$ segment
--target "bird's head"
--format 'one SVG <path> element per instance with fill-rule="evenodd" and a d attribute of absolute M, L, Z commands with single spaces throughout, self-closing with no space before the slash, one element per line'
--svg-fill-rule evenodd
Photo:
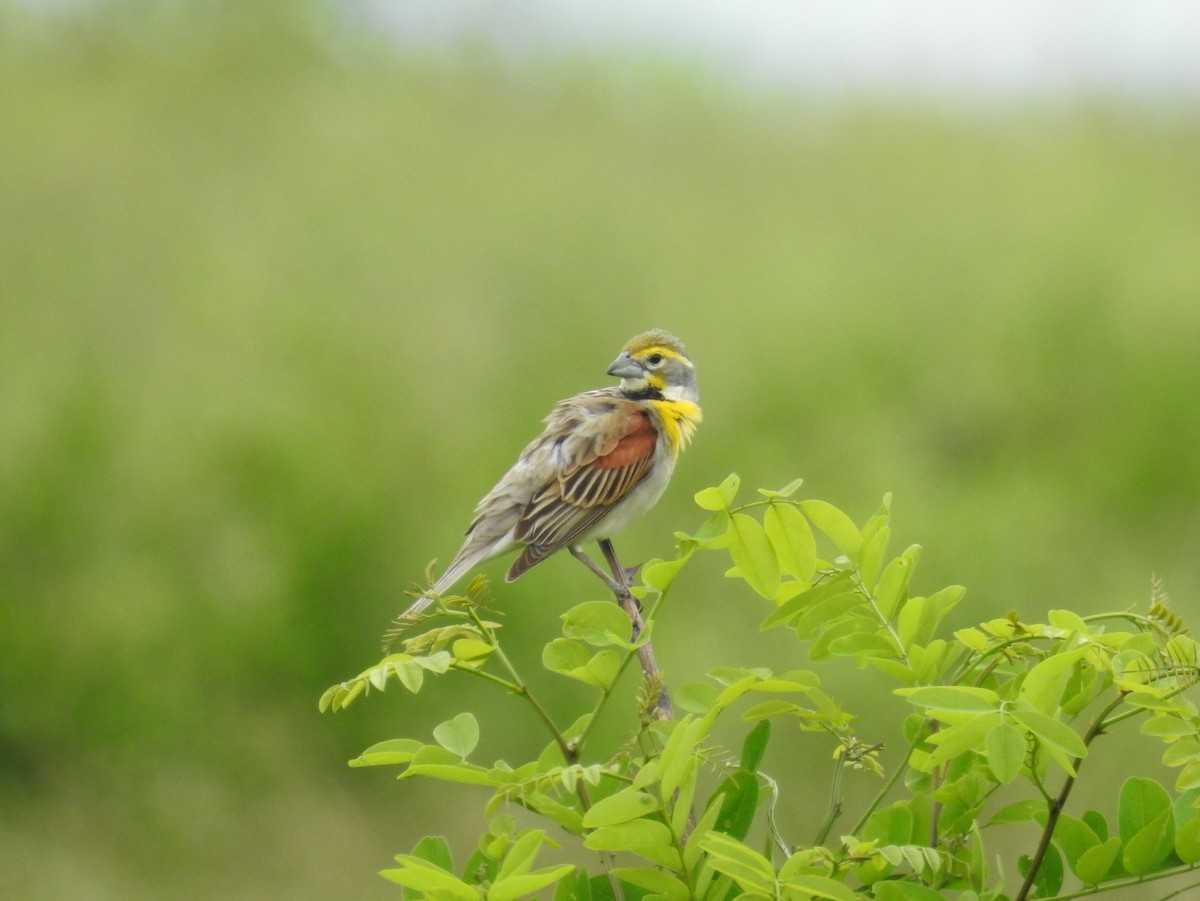
<path fill-rule="evenodd" d="M 620 378 L 622 391 L 631 395 L 657 395 L 669 400 L 686 400 L 697 404 L 698 398 L 695 369 L 681 342 L 671 334 L 661 330 L 651 330 L 635 337 L 628 342 L 606 372 Z"/>

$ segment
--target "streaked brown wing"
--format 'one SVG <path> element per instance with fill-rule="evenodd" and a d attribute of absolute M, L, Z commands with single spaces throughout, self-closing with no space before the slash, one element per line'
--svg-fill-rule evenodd
<path fill-rule="evenodd" d="M 628 408 L 613 411 L 614 422 L 605 424 L 606 430 L 611 429 L 611 438 L 602 444 L 598 453 L 585 457 L 574 468 L 564 471 L 533 497 L 516 526 L 515 537 L 528 545 L 509 570 L 508 579 L 514 579 L 555 551 L 571 545 L 588 531 L 640 482 L 651 468 L 658 436 L 646 413 L 630 402 Z"/>

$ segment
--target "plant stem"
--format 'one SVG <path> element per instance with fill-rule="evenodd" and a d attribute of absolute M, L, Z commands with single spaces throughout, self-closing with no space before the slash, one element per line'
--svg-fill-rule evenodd
<path fill-rule="evenodd" d="M 493 633 L 485 627 L 475 610 L 469 610 L 469 616 L 481 633 L 488 636 L 495 655 L 512 679 L 510 683 L 489 674 L 480 673 L 503 685 L 510 691 L 526 700 L 548 729 L 568 764 L 575 764 L 578 759 L 578 750 L 569 743 L 555 723 L 549 712 L 530 690 L 527 683 L 510 660 Z"/>
<path fill-rule="evenodd" d="M 1195 870 L 1197 864 L 1188 864 L 1150 874 L 1083 888 L 1073 891 L 1052 896 L 1044 901 L 1068 901 L 1093 895 L 1146 884 L 1151 882 L 1178 876 Z M 1169 901 L 1173 898 L 1192 897 L 1191 892 L 1200 887 L 1200 883 L 1192 883 L 1161 897 L 1158 901 Z"/>
<path fill-rule="evenodd" d="M 839 753 L 835 759 L 835 770 L 831 783 L 831 790 L 828 811 L 825 819 L 819 828 L 813 842 L 814 846 L 823 846 L 826 838 L 842 811 L 840 792 L 844 766 L 844 753 Z"/>
<path fill-rule="evenodd" d="M 1076 775 L 1068 775 L 1063 784 L 1057 797 L 1049 805 L 1047 821 L 1024 881 L 1014 901 L 1026 901 L 1049 848 L 1055 828 L 1075 783 L 1083 757 L 1076 757 L 1071 764 Z M 1123 695 L 1120 695 L 1108 704 L 1093 721 L 1083 738 L 1085 748 L 1104 731 L 1107 716 L 1124 701 Z"/>
<path fill-rule="evenodd" d="M 919 734 L 916 739 L 909 745 L 902 758 L 900 763 L 852 828 L 848 834 L 859 836 L 868 819 L 886 798 L 899 780 L 909 769 L 908 761 L 912 753 L 924 738 Z"/>

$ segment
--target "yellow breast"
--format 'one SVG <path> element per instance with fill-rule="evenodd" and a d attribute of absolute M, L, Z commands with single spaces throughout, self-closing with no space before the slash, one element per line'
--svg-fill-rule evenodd
<path fill-rule="evenodd" d="M 657 414 L 674 456 L 678 455 L 691 439 L 697 426 L 702 420 L 702 412 L 699 406 L 691 401 L 681 400 L 655 399 L 647 402 Z"/>

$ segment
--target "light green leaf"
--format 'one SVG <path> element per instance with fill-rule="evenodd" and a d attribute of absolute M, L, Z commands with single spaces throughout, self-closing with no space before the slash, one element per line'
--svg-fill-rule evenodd
<path fill-rule="evenodd" d="M 813 899 L 826 899 L 826 901 L 862 901 L 862 897 L 843 884 L 827 877 L 815 875 L 797 875 L 788 877 L 783 883 L 784 889 L 793 889 L 806 894 Z"/>
<path fill-rule="evenodd" d="M 485 659 L 494 652 L 494 647 L 486 642 L 471 638 L 462 638 L 453 642 L 451 649 L 456 662 L 476 663 Z"/>
<path fill-rule="evenodd" d="M 1055 827 L 1053 838 L 1060 848 L 1070 868 L 1077 873 L 1078 862 L 1086 852 L 1102 844 L 1098 835 L 1082 820 L 1063 813 L 1060 817 Z"/>
<path fill-rule="evenodd" d="M 731 517 L 729 530 L 727 534 L 730 554 L 742 578 L 757 592 L 767 599 L 773 600 L 779 589 L 779 564 L 763 526 L 755 518 L 743 513 L 735 513 Z"/>
<path fill-rule="evenodd" d="M 1152 871 L 1163 863 L 1174 847 L 1175 832 L 1170 809 L 1157 815 L 1130 839 L 1126 842 L 1122 856 L 1123 865 L 1128 872 L 1134 875 L 1142 875 Z"/>
<path fill-rule="evenodd" d="M 1000 700 L 999 695 L 990 689 L 970 686 L 922 686 L 924 687 L 894 689 L 894 693 L 907 698 L 912 705 L 928 710 L 942 712 L 981 713 L 997 710 Z"/>
<path fill-rule="evenodd" d="M 529 896 L 558 881 L 576 868 L 571 864 L 562 864 L 531 873 L 499 879 L 490 886 L 486 897 L 488 901 L 512 901 L 516 899 Z"/>
<path fill-rule="evenodd" d="M 901 605 L 897 619 L 897 631 L 902 647 L 906 649 L 915 642 L 920 632 L 926 608 L 927 598 L 918 596 L 910 598 Z"/>
<path fill-rule="evenodd" d="M 583 815 L 583 825 L 587 828 L 593 828 L 621 823 L 636 819 L 658 810 L 658 804 L 652 795 L 644 792 L 625 789 L 598 801 Z"/>
<path fill-rule="evenodd" d="M 621 659 L 620 655 L 609 647 L 594 652 L 579 642 L 564 638 L 553 639 L 543 648 L 542 665 L 549 670 L 604 690 L 611 686 L 619 671 Z"/>
<path fill-rule="evenodd" d="M 449 844 L 443 836 L 425 836 L 417 842 L 412 851 L 412 855 L 428 862 L 451 874 L 455 871 L 452 853 Z"/>
<path fill-rule="evenodd" d="M 870 817 L 865 826 L 861 837 L 867 841 L 875 841 L 884 845 L 902 845 L 912 842 L 914 821 L 910 803 L 906 801 L 896 803 L 878 810 Z"/>
<path fill-rule="evenodd" d="M 1182 862 L 1190 865 L 1200 861 L 1200 816 L 1194 816 L 1176 830 L 1174 848 Z"/>
<path fill-rule="evenodd" d="M 682 863 L 677 850 L 673 847 L 670 829 L 663 823 L 647 819 L 636 819 L 624 823 L 601 827 L 585 836 L 584 844 L 589 850 L 606 851 L 629 851 L 668 869 L 678 870 Z"/>
<path fill-rule="evenodd" d="M 930 888 L 916 883 L 888 881 L 876 883 L 873 887 L 874 901 L 947 901 L 944 895 Z"/>
<path fill-rule="evenodd" d="M 1033 897 L 1044 897 L 1056 895 L 1061 887 L 1064 874 L 1062 858 L 1055 846 L 1050 845 L 1046 849 L 1033 883 L 1036 888 Z M 1027 876 L 1031 866 L 1031 860 L 1028 855 L 1021 855 L 1018 861 L 1018 870 L 1022 876 Z"/>
<path fill-rule="evenodd" d="M 816 549 L 815 540 L 808 522 L 798 508 L 791 504 L 773 504 L 768 507 L 763 520 L 764 529 L 777 558 L 782 571 L 806 583 L 812 578 L 816 567 Z"/>
<path fill-rule="evenodd" d="M 474 716 L 468 712 L 464 712 L 434 728 L 433 735 L 438 744 L 460 758 L 465 759 L 477 745 L 480 736 L 478 724 Z"/>
<path fill-rule="evenodd" d="M 397 855 L 396 860 L 402 865 L 401 869 L 390 869 L 379 872 L 381 876 L 391 881 L 419 892 L 441 898 L 455 899 L 455 901 L 478 901 L 481 897 L 479 891 L 456 876 L 416 856 L 403 854 Z"/>
<path fill-rule="evenodd" d="M 1120 838 L 1127 844 L 1137 835 L 1165 811 L 1170 811 L 1172 806 L 1169 793 L 1156 781 L 1143 777 L 1131 777 L 1123 783 L 1119 794 L 1118 811 L 1118 826 Z"/>
<path fill-rule="evenodd" d="M 1120 854 L 1122 847 L 1120 839 L 1113 837 L 1093 847 L 1082 853 L 1073 868 L 1075 874 L 1085 885 L 1096 885 L 1108 878 Z"/>
<path fill-rule="evenodd" d="M 881 526 L 871 534 L 864 533 L 859 556 L 859 564 L 858 568 L 864 585 L 871 586 L 875 584 L 881 566 L 884 553 L 890 540 L 891 532 L 889 526 Z"/>
<path fill-rule="evenodd" d="M 1043 743 L 1073 757 L 1086 757 L 1087 749 L 1079 735 L 1064 723 L 1049 715 L 1036 711 L 1015 708 L 1009 711 L 1012 717 Z"/>
<path fill-rule="evenodd" d="M 731 474 L 718 486 L 703 489 L 695 495 L 695 503 L 702 508 L 710 511 L 727 510 L 731 506 L 740 485 L 740 478 L 735 474 Z"/>
<path fill-rule="evenodd" d="M 1026 739 L 1022 732 L 1006 722 L 999 722 L 988 733 L 985 739 L 985 755 L 996 781 L 1001 784 L 1007 784 L 1019 776 L 1026 755 Z"/>
<path fill-rule="evenodd" d="M 1036 709 L 1047 714 L 1053 714 L 1060 706 L 1065 690 L 1078 662 L 1089 651 L 1085 645 L 1074 649 L 1057 653 L 1036 664 L 1028 673 L 1020 688 L 1019 696 L 1025 700 Z"/>
<path fill-rule="evenodd" d="M 700 839 L 701 846 L 709 856 L 709 864 L 714 870 L 732 877 L 744 891 L 774 895 L 775 869 L 768 860 L 739 841 L 717 832 L 709 832 Z"/>
<path fill-rule="evenodd" d="M 622 882 L 633 885 L 673 901 L 687 901 L 691 896 L 688 886 L 677 877 L 664 871 L 646 868 L 619 868 L 613 868 L 613 875 Z"/>
<path fill-rule="evenodd" d="M 648 586 L 662 592 L 667 591 L 679 573 L 691 557 L 697 545 L 693 542 L 687 542 L 680 550 L 680 554 L 672 560 L 654 560 L 647 563 L 641 570 L 641 579 Z"/>
<path fill-rule="evenodd" d="M 1178 716 L 1166 715 L 1157 715 L 1147 719 L 1141 724 L 1140 731 L 1144 734 L 1155 736 L 1168 741 L 1175 741 L 1182 738 L 1196 735 L 1196 726 L 1188 720 Z"/>
<path fill-rule="evenodd" d="M 921 547 L 913 544 L 902 555 L 891 560 L 884 569 L 874 589 L 876 604 L 883 619 L 890 622 L 901 604 L 907 597 L 907 587 Z"/>
<path fill-rule="evenodd" d="M 356 758 L 350 761 L 349 765 L 354 767 L 388 765 L 396 765 L 409 763 L 413 758 L 425 745 L 421 742 L 411 739 L 395 739 L 378 743 L 365 750 Z"/>
<path fill-rule="evenodd" d="M 565 637 L 579 640 L 597 647 L 615 645 L 628 648 L 631 629 L 630 621 L 620 606 L 611 601 L 592 601 L 576 605 L 562 615 L 563 624 L 562 631 Z"/>
<path fill-rule="evenodd" d="M 782 488 L 777 490 L 764 489 L 762 488 L 757 489 L 758 493 L 769 499 L 787 499 L 793 496 L 798 489 L 803 485 L 803 478 L 797 478 Z"/>
<path fill-rule="evenodd" d="M 987 825 L 995 825 L 1028 822 L 1038 821 L 1039 817 L 1044 821 L 1046 813 L 1046 802 L 1038 799 L 1027 799 L 1020 801 L 1014 802 L 997 811 L 989 821 Z"/>
<path fill-rule="evenodd" d="M 840 551 L 852 559 L 858 554 L 862 540 L 861 534 L 850 518 L 840 510 L 827 502 L 815 499 L 810 499 L 799 502 L 801 510 L 817 528 L 829 538 Z"/>

